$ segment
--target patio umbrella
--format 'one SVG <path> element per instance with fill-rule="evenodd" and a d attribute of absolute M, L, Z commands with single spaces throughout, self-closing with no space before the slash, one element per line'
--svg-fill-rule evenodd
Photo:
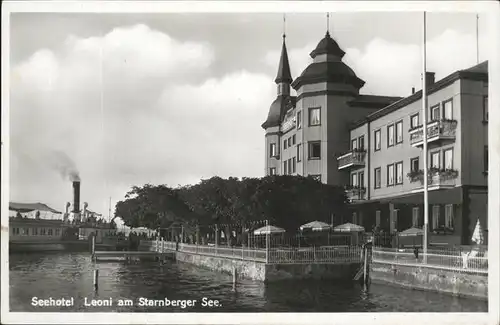
<path fill-rule="evenodd" d="M 484 243 L 484 239 L 483 232 L 480 222 L 480 221 L 478 218 L 471 240 L 477 244 L 477 245 L 481 245 Z"/>
<path fill-rule="evenodd" d="M 422 229 L 414 227 L 407 229 L 399 233 L 398 235 L 404 237 L 416 236 L 420 236 L 424 234 L 424 232 Z"/>
<path fill-rule="evenodd" d="M 350 223 L 347 223 L 334 227 L 334 231 L 341 232 L 361 232 L 365 231 L 365 228 L 361 226 L 354 224 Z"/>
<path fill-rule="evenodd" d="M 269 225 L 262 227 L 254 231 L 254 235 L 260 235 L 273 234 L 284 233 L 285 231 L 285 229 L 270 225 Z"/>
<path fill-rule="evenodd" d="M 322 231 L 331 229 L 331 225 L 328 224 L 320 221 L 312 221 L 314 222 L 310 222 L 299 227 L 301 231 L 308 229 L 306 230 L 318 231 Z"/>

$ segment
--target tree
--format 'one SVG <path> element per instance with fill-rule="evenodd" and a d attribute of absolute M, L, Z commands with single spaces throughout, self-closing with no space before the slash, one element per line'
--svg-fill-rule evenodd
<path fill-rule="evenodd" d="M 115 214 L 123 219 L 126 225 L 134 227 L 143 226 L 151 229 L 183 226 L 187 232 L 193 233 L 196 228 L 200 229 L 202 234 L 213 233 L 214 226 L 218 225 L 220 230 L 224 232 L 227 239 L 235 229 L 237 234 L 241 234 L 250 222 L 268 220 L 274 225 L 285 228 L 289 232 L 295 232 L 302 224 L 315 220 L 329 221 L 332 214 L 338 219 L 346 210 L 346 196 L 343 188 L 323 184 L 309 177 L 288 176 L 269 176 L 262 178 L 244 178 L 240 180 L 236 178 L 223 179 L 219 177 L 213 177 L 207 180 L 202 180 L 199 184 L 172 189 L 164 185 L 153 186 L 149 184 L 139 187 L 134 187 L 126 195 L 124 200 L 117 203 Z"/>

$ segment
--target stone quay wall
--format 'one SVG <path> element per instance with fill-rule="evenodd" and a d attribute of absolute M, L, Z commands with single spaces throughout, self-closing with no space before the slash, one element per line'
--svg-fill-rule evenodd
<path fill-rule="evenodd" d="M 375 283 L 389 284 L 410 289 L 438 292 L 458 296 L 473 298 L 484 300 L 488 300 L 488 275 L 470 273 L 465 271 L 461 272 L 447 270 L 436 268 L 421 266 L 415 266 L 384 263 L 378 263 L 374 262 L 371 265 L 370 279 Z"/>

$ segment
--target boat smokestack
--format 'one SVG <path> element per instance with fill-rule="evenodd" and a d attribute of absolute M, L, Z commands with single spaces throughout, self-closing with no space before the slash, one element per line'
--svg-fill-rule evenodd
<path fill-rule="evenodd" d="M 80 212 L 80 182 L 79 180 L 75 180 L 74 182 L 73 180 L 73 210 L 72 212 L 76 214 Z"/>
<path fill-rule="evenodd" d="M 65 213 L 68 214 L 69 214 L 69 210 L 71 203 L 69 202 L 67 202 L 65 206 Z"/>

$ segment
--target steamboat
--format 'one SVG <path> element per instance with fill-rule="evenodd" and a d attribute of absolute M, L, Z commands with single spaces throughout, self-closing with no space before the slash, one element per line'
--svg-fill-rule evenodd
<path fill-rule="evenodd" d="M 80 180 L 73 180 L 73 204 L 66 202 L 64 214 L 42 203 L 25 203 L 9 202 L 9 252 L 47 251 L 89 251 L 90 242 L 94 236 L 97 249 L 101 250 L 124 250 L 127 246 L 127 239 L 117 233 L 114 218 L 107 223 L 101 215 L 88 209 L 88 204 L 85 202 L 80 210 Z"/>

